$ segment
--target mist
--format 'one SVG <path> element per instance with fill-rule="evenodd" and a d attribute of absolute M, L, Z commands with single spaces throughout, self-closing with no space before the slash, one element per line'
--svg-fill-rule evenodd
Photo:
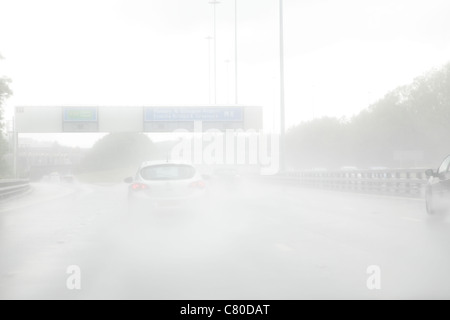
<path fill-rule="evenodd" d="M 28 1 L 0 0 L 0 123 L 0 300 L 28 299 L 260 300 L 345 299 L 450 299 L 450 232 L 450 153 L 446 140 L 450 133 L 450 43 L 442 30 L 448 30 L 448 2 L 438 0 L 389 2 L 349 1 L 223 1 L 219 4 L 196 1 L 107 1 L 82 2 L 44 1 L 38 5 Z"/>

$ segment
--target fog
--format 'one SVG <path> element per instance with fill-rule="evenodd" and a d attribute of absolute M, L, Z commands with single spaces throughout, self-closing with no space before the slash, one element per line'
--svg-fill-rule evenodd
<path fill-rule="evenodd" d="M 447 217 L 433 219 L 425 216 L 423 201 L 400 198 L 332 192 L 269 184 L 243 180 L 238 188 L 228 186 L 217 193 L 212 192 L 204 207 L 195 211 L 166 209 L 130 216 L 126 203 L 126 185 L 62 185 L 50 183 L 36 185 L 32 195 L 3 207 L 1 219 L 2 237 L 1 248 L 1 299 L 25 298 L 66 299 L 271 299 L 350 298 L 362 299 L 399 298 L 446 298 L 449 294 L 447 272 L 450 260 L 446 250 L 449 239 Z M 80 266 L 82 274 L 81 290 L 69 291 L 66 286 L 66 268 L 73 265 Z M 372 265 L 379 265 L 382 271 L 382 288 L 376 292 L 368 290 L 366 269 Z"/>
<path fill-rule="evenodd" d="M 0 1 L 0 153 L 0 299 L 142 299 L 161 300 L 450 299 L 450 196 L 450 151 L 445 137 L 450 136 L 450 42 L 445 32 L 449 27 L 447 1 L 352 1 L 224 1 L 212 5 L 202 1 L 102 1 L 70 3 L 65 1 Z"/>

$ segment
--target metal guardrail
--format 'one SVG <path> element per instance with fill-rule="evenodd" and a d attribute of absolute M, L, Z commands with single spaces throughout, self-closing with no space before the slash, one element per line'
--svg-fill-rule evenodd
<path fill-rule="evenodd" d="M 312 171 L 306 172 L 290 172 L 271 177 L 280 182 L 303 186 L 356 192 L 369 193 L 394 194 L 405 196 L 420 197 L 424 196 L 425 187 L 428 179 L 424 169 L 399 169 L 395 170 L 372 170 L 338 171 L 332 171 L 316 172 Z"/>
<path fill-rule="evenodd" d="M 28 180 L 0 180 L 0 201 L 21 195 L 29 191 L 31 188 Z"/>

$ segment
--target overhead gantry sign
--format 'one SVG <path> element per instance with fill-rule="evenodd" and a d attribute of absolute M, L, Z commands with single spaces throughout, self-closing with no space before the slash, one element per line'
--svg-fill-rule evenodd
<path fill-rule="evenodd" d="M 220 131 L 231 130 L 262 130 L 262 107 L 248 106 L 171 106 L 165 107 L 155 106 L 151 107 L 117 106 L 24 106 L 16 107 L 15 114 L 16 133 L 50 133 L 73 132 L 171 132 L 182 129 L 193 132 L 196 123 L 201 123 L 203 130 L 215 129 Z"/>

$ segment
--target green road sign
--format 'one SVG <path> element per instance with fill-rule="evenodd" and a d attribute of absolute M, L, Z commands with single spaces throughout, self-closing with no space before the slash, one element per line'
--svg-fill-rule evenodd
<path fill-rule="evenodd" d="M 97 122 L 98 120 L 98 109 L 95 107 L 67 107 L 63 109 L 64 122 Z"/>

